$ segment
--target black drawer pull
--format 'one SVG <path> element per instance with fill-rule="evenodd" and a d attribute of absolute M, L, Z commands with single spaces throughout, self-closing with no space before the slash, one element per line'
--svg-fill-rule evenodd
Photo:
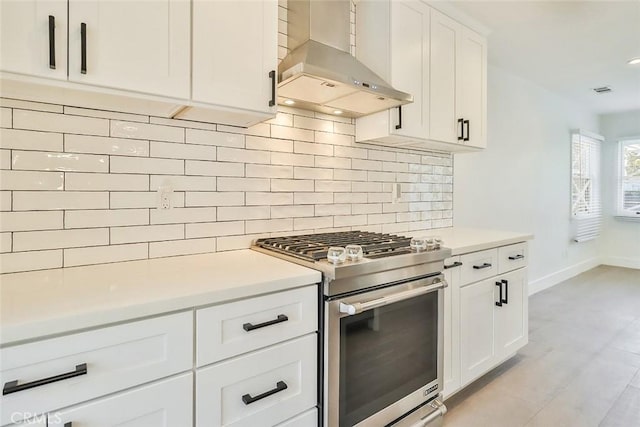
<path fill-rule="evenodd" d="M 466 125 L 466 136 L 464 136 L 463 141 L 469 141 L 470 139 L 470 124 L 469 120 L 464 120 L 464 124 Z M 464 135 L 464 132 L 463 133 Z"/>
<path fill-rule="evenodd" d="M 402 128 L 402 106 L 398 106 L 398 124 L 394 128 L 398 130 Z"/>
<path fill-rule="evenodd" d="M 268 75 L 271 80 L 271 98 L 269 101 L 268 105 L 271 107 L 275 105 L 276 103 L 276 77 L 275 70 L 271 70 Z"/>
<path fill-rule="evenodd" d="M 503 299 L 502 300 L 503 303 L 508 304 L 508 280 L 504 280 L 500 281 L 505 285 L 505 298 Z"/>
<path fill-rule="evenodd" d="M 87 72 L 87 51 L 86 28 L 86 23 L 81 23 L 81 74 L 86 74 Z"/>
<path fill-rule="evenodd" d="M 444 269 L 448 269 L 458 267 L 463 265 L 463 263 L 458 261 L 457 261 L 452 264 L 448 265 L 444 265 Z"/>
<path fill-rule="evenodd" d="M 279 314 L 276 319 L 269 321 L 257 324 L 247 323 L 243 324 L 243 329 L 248 332 L 257 329 L 288 321 L 288 316 L 287 316 L 283 314 Z"/>
<path fill-rule="evenodd" d="M 484 263 L 481 265 L 474 265 L 473 268 L 478 270 L 481 269 L 488 268 L 492 267 L 492 264 L 488 263 Z"/>
<path fill-rule="evenodd" d="M 503 303 L 503 299 L 502 297 L 503 293 L 502 282 L 495 282 L 495 285 L 499 287 L 500 292 L 499 293 L 499 297 L 497 302 L 495 302 L 495 305 L 499 307 L 502 307 Z"/>
<path fill-rule="evenodd" d="M 286 383 L 282 381 L 278 381 L 275 388 L 254 397 L 253 398 L 250 394 L 246 394 L 242 396 L 242 401 L 247 405 L 275 394 L 282 391 L 286 390 L 288 387 Z"/>
<path fill-rule="evenodd" d="M 18 380 L 11 381 L 4 384 L 3 391 L 3 395 L 14 393 L 25 390 L 56 382 L 87 374 L 87 367 L 86 363 L 84 363 L 76 366 L 74 371 L 69 372 L 38 380 L 22 384 L 18 384 Z"/>
<path fill-rule="evenodd" d="M 49 14 L 48 19 L 48 23 L 49 45 L 49 69 L 56 69 L 55 52 L 55 17 Z"/>
<path fill-rule="evenodd" d="M 66 423 L 65 423 L 63 427 L 72 427 L 72 422 L 68 422 Z"/>
<path fill-rule="evenodd" d="M 516 260 L 523 259 L 525 255 L 519 254 L 514 256 L 509 256 L 508 259 L 511 260 Z"/>

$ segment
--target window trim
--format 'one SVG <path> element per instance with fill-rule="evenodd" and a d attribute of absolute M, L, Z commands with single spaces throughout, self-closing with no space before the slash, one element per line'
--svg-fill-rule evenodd
<path fill-rule="evenodd" d="M 640 135 L 631 137 L 619 138 L 617 142 L 616 163 L 615 197 L 615 204 L 614 215 L 617 219 L 627 221 L 640 221 L 640 214 L 634 214 L 628 211 L 623 210 L 623 187 L 622 189 L 623 174 L 622 170 L 624 166 L 623 163 L 623 150 L 624 146 L 634 143 L 640 143 Z"/>

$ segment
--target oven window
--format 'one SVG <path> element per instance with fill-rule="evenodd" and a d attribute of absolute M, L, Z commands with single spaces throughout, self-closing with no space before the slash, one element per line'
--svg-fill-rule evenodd
<path fill-rule="evenodd" d="M 437 379 L 438 331 L 438 292 L 431 292 L 420 296 L 364 312 L 357 315 L 343 317 L 340 322 L 340 427 L 350 427 L 365 419 L 411 393 Z"/>

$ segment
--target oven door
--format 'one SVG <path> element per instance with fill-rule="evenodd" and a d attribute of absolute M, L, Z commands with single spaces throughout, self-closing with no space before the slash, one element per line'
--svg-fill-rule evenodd
<path fill-rule="evenodd" d="M 328 377 L 326 401 L 328 407 L 326 425 L 333 427 L 370 426 L 378 427 L 387 425 L 418 406 L 434 398 L 442 391 L 443 331 L 443 290 L 447 285 L 442 275 L 436 275 L 346 297 L 338 297 L 328 301 L 327 371 Z"/>

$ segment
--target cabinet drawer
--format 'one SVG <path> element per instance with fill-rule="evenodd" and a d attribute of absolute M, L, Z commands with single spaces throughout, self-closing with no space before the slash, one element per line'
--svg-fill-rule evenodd
<path fill-rule="evenodd" d="M 315 408 L 284 422 L 275 427 L 316 427 L 318 424 L 318 416 L 317 409 Z"/>
<path fill-rule="evenodd" d="M 315 331 L 318 325 L 317 315 L 318 305 L 317 286 L 310 286 L 197 310 L 197 366 L 201 366 L 280 342 Z"/>
<path fill-rule="evenodd" d="M 463 255 L 459 258 L 462 263 L 460 275 L 461 277 L 461 286 L 491 277 L 497 274 L 498 270 L 498 249 L 492 249 L 488 250 L 476 252 Z"/>
<path fill-rule="evenodd" d="M 4 387 L 3 392 L 12 391 L 12 382 L 17 381 L 17 388 L 25 388 L 2 396 L 1 402 L 2 410 L 0 426 L 11 422 L 11 414 L 18 413 L 38 414 L 83 402 L 100 396 L 190 369 L 192 365 L 193 331 L 193 312 L 184 312 L 176 314 L 55 338 L 7 348 L 0 350 L 1 369 L 0 380 Z M 45 379 L 57 379 L 38 386 L 28 388 L 29 383 Z"/>
<path fill-rule="evenodd" d="M 524 242 L 498 248 L 498 258 L 499 274 L 501 274 L 523 267 L 527 265 L 527 244 Z"/>
<path fill-rule="evenodd" d="M 121 393 L 102 399 L 49 414 L 48 427 L 80 426 L 103 427 L 130 426 L 149 427 L 163 427 L 188 426 L 192 425 L 192 410 L 193 374 L 190 373 Z"/>
<path fill-rule="evenodd" d="M 317 399 L 317 382 L 316 359 L 317 337 L 315 333 L 291 341 L 267 348 L 208 367 L 198 370 L 196 374 L 196 427 L 225 426 L 241 427 L 273 426 L 315 406 Z"/>

